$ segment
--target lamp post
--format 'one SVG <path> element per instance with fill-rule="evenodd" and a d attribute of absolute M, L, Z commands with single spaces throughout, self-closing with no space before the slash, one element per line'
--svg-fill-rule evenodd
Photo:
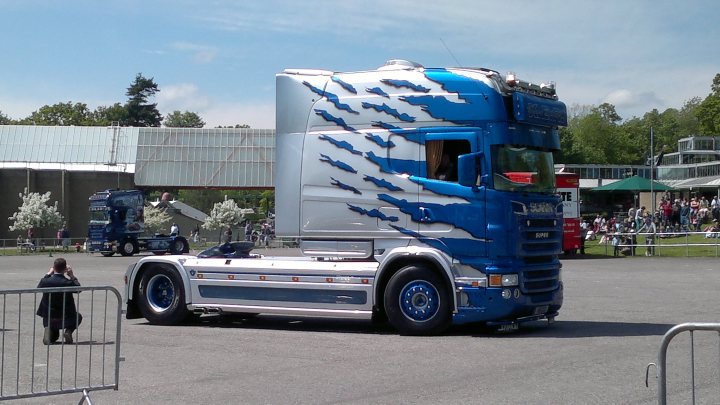
<path fill-rule="evenodd" d="M 654 221 L 654 216 L 656 208 L 656 203 L 654 189 L 654 169 L 655 165 L 654 148 L 654 136 L 653 129 L 651 126 L 650 137 L 650 182 L 651 204 L 651 214 Z"/>

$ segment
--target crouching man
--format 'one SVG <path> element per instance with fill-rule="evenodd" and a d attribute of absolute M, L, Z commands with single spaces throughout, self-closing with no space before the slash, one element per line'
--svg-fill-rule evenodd
<path fill-rule="evenodd" d="M 44 333 L 42 342 L 46 345 L 54 343 L 59 339 L 60 330 L 64 328 L 63 339 L 65 343 L 73 343 L 73 333 L 82 321 L 82 315 L 77 312 L 72 292 L 57 292 L 53 293 L 44 293 L 37 310 L 36 314 L 43 318 Z M 74 287 L 79 287 L 80 284 L 71 267 L 66 264 L 65 258 L 57 258 L 48 272 L 40 281 L 37 288 Z"/>

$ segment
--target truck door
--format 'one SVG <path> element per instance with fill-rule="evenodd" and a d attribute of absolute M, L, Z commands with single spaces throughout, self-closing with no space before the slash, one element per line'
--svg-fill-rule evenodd
<path fill-rule="evenodd" d="M 433 239 L 454 255 L 469 256 L 486 256 L 485 238 L 486 234 L 485 187 L 469 187 L 458 184 L 458 157 L 478 151 L 479 140 L 478 132 L 447 132 L 443 133 L 428 133 L 424 135 L 425 141 L 420 150 L 425 163 L 424 178 L 420 179 L 421 186 L 419 192 L 419 210 L 418 233 Z"/>

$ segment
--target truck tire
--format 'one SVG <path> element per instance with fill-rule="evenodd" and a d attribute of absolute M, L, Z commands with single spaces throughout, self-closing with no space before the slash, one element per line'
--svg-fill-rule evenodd
<path fill-rule="evenodd" d="M 140 311 L 144 318 L 148 320 L 151 324 L 166 325 L 173 325 L 178 324 L 185 320 L 190 313 L 187 309 L 185 303 L 184 289 L 181 277 L 176 271 L 159 266 L 155 266 L 147 270 L 140 281 L 138 302 Z"/>
<path fill-rule="evenodd" d="M 428 335 L 442 333 L 449 325 L 452 318 L 450 297 L 447 284 L 439 274 L 422 265 L 409 265 L 398 271 L 390 280 L 384 293 L 384 304 L 387 317 L 391 325 L 404 335 Z"/>
<path fill-rule="evenodd" d="M 179 255 L 183 253 L 186 249 L 186 243 L 184 239 L 180 238 L 178 238 L 173 241 L 170 248 L 170 253 L 174 255 Z"/>
<path fill-rule="evenodd" d="M 123 256 L 132 256 L 137 249 L 136 244 L 133 240 L 129 239 L 125 239 L 119 246 L 118 249 L 119 253 Z"/>

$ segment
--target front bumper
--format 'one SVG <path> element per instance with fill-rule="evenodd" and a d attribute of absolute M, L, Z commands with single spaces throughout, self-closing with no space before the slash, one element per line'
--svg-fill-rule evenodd
<path fill-rule="evenodd" d="M 459 324 L 477 322 L 484 322 L 490 325 L 503 325 L 527 322 L 548 318 L 554 318 L 563 304 L 563 285 L 561 281 L 557 289 L 549 292 L 526 295 L 522 293 L 518 287 L 493 288 L 475 287 L 462 287 L 457 290 L 458 311 L 453 316 L 453 324 Z M 510 298 L 503 298 L 502 290 L 510 290 Z"/>

